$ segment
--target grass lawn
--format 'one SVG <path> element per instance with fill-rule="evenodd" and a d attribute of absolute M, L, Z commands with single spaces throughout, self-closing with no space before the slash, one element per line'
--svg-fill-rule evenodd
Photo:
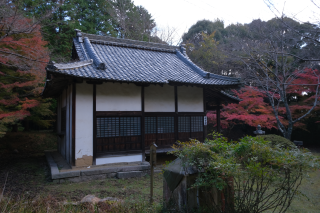
<path fill-rule="evenodd" d="M 57 202 L 70 201 L 79 201 L 85 196 L 89 194 L 93 194 L 100 198 L 109 197 L 114 197 L 122 199 L 126 202 L 135 205 L 139 203 L 148 203 L 149 199 L 150 182 L 149 175 L 141 178 L 121 179 L 109 179 L 78 183 L 71 183 L 55 184 L 50 181 L 50 176 L 43 150 L 55 148 L 56 137 L 53 133 L 47 132 L 28 132 L 26 133 L 20 132 L 18 133 L 8 133 L 6 137 L 1 139 L 0 146 L 0 194 L 5 182 L 6 176 L 8 173 L 6 188 L 3 195 L 7 198 L 11 198 L 20 196 L 28 200 L 36 200 L 39 196 L 43 198 L 49 197 Z M 320 213 L 320 171 L 315 171 L 311 173 L 309 178 L 304 180 L 299 190 L 308 197 L 296 198 L 287 212 Z M 161 172 L 155 175 L 154 194 L 155 206 L 160 207 L 162 202 L 162 187 L 163 181 Z M 19 153 L 14 153 L 13 149 L 17 149 Z M 144 210 L 140 210 L 135 212 L 144 212 Z M 162 159 L 163 164 L 166 159 Z M 0 213 L 2 207 L 0 204 Z M 315 154 L 320 157 L 319 153 Z"/>

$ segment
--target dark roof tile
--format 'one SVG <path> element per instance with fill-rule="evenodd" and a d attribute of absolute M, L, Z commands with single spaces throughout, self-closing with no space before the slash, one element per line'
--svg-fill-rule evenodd
<path fill-rule="evenodd" d="M 49 71 L 60 73 L 67 75 L 76 76 L 86 78 L 120 81 L 154 83 L 167 83 L 171 82 L 192 84 L 213 85 L 236 85 L 240 84 L 240 79 L 222 76 L 209 73 L 201 69 L 190 60 L 185 53 L 184 49 L 180 53 L 179 47 L 153 43 L 114 38 L 106 36 L 100 36 L 87 34 L 83 33 L 84 40 L 73 39 L 75 49 L 81 62 L 72 63 L 65 65 L 55 63 L 55 67 L 47 67 Z M 84 66 L 79 66 L 82 62 Z M 92 61 L 89 65 L 88 60 Z"/>

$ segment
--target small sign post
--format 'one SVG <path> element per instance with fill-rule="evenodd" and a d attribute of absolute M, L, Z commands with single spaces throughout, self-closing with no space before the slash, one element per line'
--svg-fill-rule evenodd
<path fill-rule="evenodd" d="M 157 158 L 156 151 L 157 145 L 153 142 L 151 146 L 150 147 L 150 163 L 151 169 L 150 174 L 151 172 L 150 179 L 150 204 L 154 203 L 153 202 L 153 190 L 154 174 L 154 167 L 156 166 L 156 162 Z"/>

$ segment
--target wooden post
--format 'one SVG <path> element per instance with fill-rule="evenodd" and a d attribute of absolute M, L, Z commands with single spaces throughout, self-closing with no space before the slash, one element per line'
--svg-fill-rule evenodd
<path fill-rule="evenodd" d="M 141 87 L 141 141 L 142 157 L 142 161 L 145 161 L 145 112 L 144 95 L 144 88 L 146 87 L 142 86 Z"/>
<path fill-rule="evenodd" d="M 156 162 L 157 158 L 156 151 L 157 146 L 153 141 L 153 143 L 150 147 L 150 165 L 151 167 L 150 174 L 151 172 L 150 177 L 150 204 L 154 203 L 153 202 L 153 190 L 154 174 L 154 166 L 156 166 Z"/>
<path fill-rule="evenodd" d="M 217 125 L 217 132 L 220 133 L 221 132 L 220 127 L 220 104 L 219 102 L 216 109 L 216 113 Z"/>

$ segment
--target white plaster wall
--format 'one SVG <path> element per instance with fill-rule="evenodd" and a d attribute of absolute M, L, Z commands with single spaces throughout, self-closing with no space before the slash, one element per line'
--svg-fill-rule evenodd
<path fill-rule="evenodd" d="M 147 87 L 145 87 L 145 112 L 175 112 L 174 88 L 174 86 L 165 85 L 162 87 L 158 85 L 151 85 Z"/>
<path fill-rule="evenodd" d="M 203 104 L 203 88 L 181 86 L 177 88 L 178 102 L 178 112 L 203 112 L 204 109 Z"/>
<path fill-rule="evenodd" d="M 139 155 L 134 155 L 122 156 L 116 157 L 100 158 L 96 158 L 96 165 L 100 165 L 112 163 L 116 163 L 129 162 L 142 162 L 142 154 L 137 154 Z"/>
<path fill-rule="evenodd" d="M 116 83 L 105 83 L 96 86 L 96 107 L 97 111 L 141 111 L 141 87 L 137 86 L 134 84 L 130 84 L 122 83 L 124 84 Z"/>
<path fill-rule="evenodd" d="M 93 85 L 91 84 L 81 83 L 83 84 L 76 84 L 76 118 L 75 123 L 76 121 L 75 150 L 75 158 L 82 158 L 84 155 L 89 156 L 93 156 Z"/>

